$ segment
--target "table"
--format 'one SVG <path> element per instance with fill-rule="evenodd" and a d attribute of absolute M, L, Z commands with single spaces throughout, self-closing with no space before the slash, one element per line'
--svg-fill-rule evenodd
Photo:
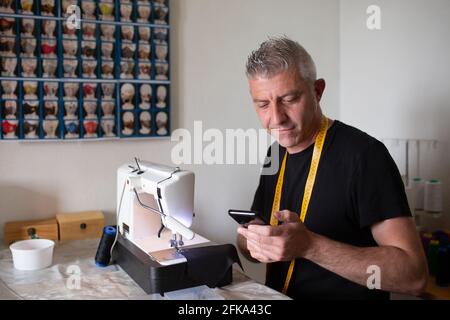
<path fill-rule="evenodd" d="M 94 239 L 60 243 L 55 246 L 52 266 L 43 270 L 31 271 L 22 271 L 14 269 L 11 252 L 8 248 L 0 250 L 0 299 L 122 299 L 145 300 L 165 300 L 169 297 L 183 297 L 175 293 L 171 295 L 163 296 L 159 294 L 146 294 L 118 265 L 112 265 L 105 268 L 95 267 L 94 258 L 99 240 Z M 238 270 L 237 266 L 233 266 L 233 281 L 230 285 L 220 288 L 211 289 L 206 287 L 200 287 L 195 291 L 183 291 L 192 300 L 193 294 L 197 294 L 198 298 L 208 299 L 244 300 L 248 299 L 269 300 L 288 300 L 288 297 L 251 279 Z"/>
<path fill-rule="evenodd" d="M 450 300 L 450 286 L 448 287 L 440 287 L 436 285 L 435 278 L 434 276 L 430 276 L 428 280 L 427 288 L 425 293 L 421 296 L 425 299 L 436 300 Z"/>

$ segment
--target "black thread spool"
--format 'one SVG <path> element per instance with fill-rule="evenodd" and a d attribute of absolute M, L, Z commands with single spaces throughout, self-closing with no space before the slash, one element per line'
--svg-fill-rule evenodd
<path fill-rule="evenodd" d="M 444 245 L 439 248 L 437 261 L 436 274 L 436 284 L 441 287 L 448 287 L 450 284 L 450 245 Z"/>
<path fill-rule="evenodd" d="M 95 264 L 99 267 L 106 267 L 109 265 L 111 257 L 110 252 L 116 236 L 116 228 L 112 226 L 108 226 L 104 227 L 103 232 L 95 258 Z"/>

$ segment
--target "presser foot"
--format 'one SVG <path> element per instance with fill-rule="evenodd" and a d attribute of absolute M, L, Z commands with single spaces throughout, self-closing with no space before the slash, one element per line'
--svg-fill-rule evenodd
<path fill-rule="evenodd" d="M 171 239 L 169 243 L 171 248 L 175 248 L 178 251 L 180 251 L 180 246 L 181 248 L 184 244 L 184 243 L 182 239 L 182 236 L 180 235 L 178 240 L 177 234 L 174 234 L 172 239 Z"/>
<path fill-rule="evenodd" d="M 186 261 L 186 258 L 182 255 L 178 249 L 174 248 L 168 248 L 170 249 L 166 249 L 154 252 L 150 252 L 148 253 L 151 258 L 155 261 L 163 265 L 173 264 L 174 263 Z"/>

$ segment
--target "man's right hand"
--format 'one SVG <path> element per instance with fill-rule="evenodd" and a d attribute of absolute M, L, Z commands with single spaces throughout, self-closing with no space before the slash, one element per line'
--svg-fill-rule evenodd
<path fill-rule="evenodd" d="M 312 247 L 313 239 L 313 234 L 303 224 L 296 213 L 286 210 L 275 212 L 275 217 L 281 224 L 277 226 L 263 225 L 265 226 L 255 225 L 251 225 L 247 228 L 239 228 L 238 232 L 245 241 L 245 248 L 249 253 L 252 258 L 262 262 L 269 263 L 279 261 L 288 261 L 300 257 L 304 257 Z"/>

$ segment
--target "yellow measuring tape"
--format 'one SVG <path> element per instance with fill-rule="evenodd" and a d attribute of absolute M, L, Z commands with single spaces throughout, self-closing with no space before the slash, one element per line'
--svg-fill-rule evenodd
<path fill-rule="evenodd" d="M 315 141 L 314 149 L 312 157 L 311 164 L 305 187 L 303 199 L 301 208 L 300 217 L 301 222 L 304 223 L 314 185 L 320 159 L 328 128 L 328 119 L 323 116 L 321 123 L 320 129 Z M 278 221 L 273 213 L 280 211 L 280 203 L 286 163 L 288 152 L 285 152 L 276 186 L 271 215 L 270 224 L 273 226 L 278 226 Z M 282 292 L 286 295 L 295 265 L 295 258 L 290 263 L 284 286 Z"/>

